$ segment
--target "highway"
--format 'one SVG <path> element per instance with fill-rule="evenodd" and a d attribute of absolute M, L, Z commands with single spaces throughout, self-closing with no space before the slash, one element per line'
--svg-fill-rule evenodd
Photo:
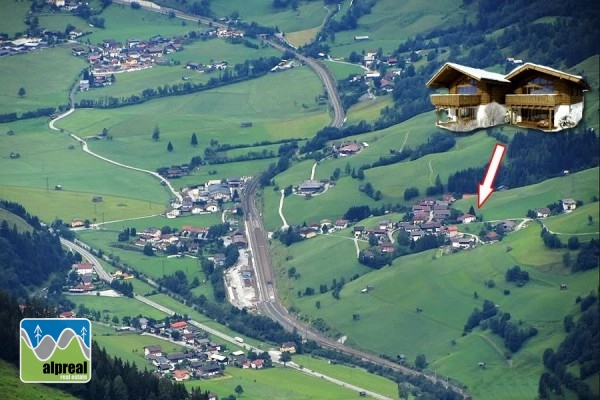
<path fill-rule="evenodd" d="M 96 257 L 89 251 L 90 247 L 75 239 L 75 242 L 70 241 L 60 237 L 61 244 L 71 250 L 79 253 L 92 264 L 95 271 L 100 279 L 110 284 L 114 278 L 110 274 L 105 271 Z"/>

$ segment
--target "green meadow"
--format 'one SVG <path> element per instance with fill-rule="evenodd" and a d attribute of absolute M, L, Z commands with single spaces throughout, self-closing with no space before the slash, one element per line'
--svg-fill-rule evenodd
<path fill-rule="evenodd" d="M 399 42 L 423 32 L 437 27 L 459 23 L 467 14 L 466 8 L 460 0 L 447 0 L 424 3 L 417 0 L 410 0 L 403 2 L 402 7 L 398 7 L 394 0 L 380 0 L 375 4 L 370 13 L 361 17 L 358 22 L 358 27 L 353 30 L 335 33 L 335 41 L 331 46 L 331 57 L 347 57 L 353 50 L 360 54 L 362 50 L 368 51 L 382 48 L 384 52 L 390 52 L 398 47 Z M 354 42 L 354 36 L 368 35 L 371 40 L 363 42 Z"/>
<path fill-rule="evenodd" d="M 527 210 L 540 208 L 564 198 L 570 198 L 581 200 L 585 203 L 590 202 L 593 196 L 599 196 L 598 181 L 599 168 L 594 168 L 564 176 L 550 179 L 540 183 L 520 188 L 494 192 L 478 213 L 484 215 L 485 220 L 495 220 L 505 218 L 516 218 L 525 217 Z M 476 197 L 457 201 L 454 205 L 455 208 L 466 211 L 473 205 L 476 207 Z"/>
<path fill-rule="evenodd" d="M 227 1 L 220 1 L 211 3 L 211 9 L 217 18 L 229 16 L 234 12 L 237 12 L 242 20 L 247 23 L 254 21 L 263 26 L 277 27 L 280 31 L 285 33 L 299 31 L 320 26 L 325 18 L 327 11 L 322 2 L 316 1 L 299 1 L 299 6 L 297 10 L 290 8 L 279 10 L 272 7 L 273 2 L 270 0 L 254 0 L 250 2 L 242 0 L 231 0 Z"/>
<path fill-rule="evenodd" d="M 138 368 L 143 371 L 146 367 L 149 371 L 156 369 L 149 361 L 144 358 L 144 347 L 148 346 L 157 345 L 161 347 L 162 351 L 168 354 L 183 352 L 185 348 L 182 346 L 174 344 L 166 340 L 162 340 L 154 337 L 125 332 L 121 333 L 111 329 L 101 333 L 96 333 L 102 325 L 94 324 L 92 329 L 93 337 L 100 347 L 105 349 L 110 355 L 117 356 L 124 361 L 135 362 Z"/>
<path fill-rule="evenodd" d="M 219 73 L 203 73 L 193 70 L 186 69 L 186 62 L 191 61 L 209 64 L 213 61 L 217 62 L 226 61 L 232 69 L 235 64 L 243 63 L 245 60 L 263 57 L 280 56 L 280 52 L 270 47 L 262 47 L 258 49 L 252 49 L 242 45 L 233 45 L 221 39 L 203 40 L 184 45 L 184 50 L 162 56 L 173 61 L 180 62 L 180 65 L 158 66 L 143 70 L 119 73 L 115 74 L 116 83 L 106 87 L 93 89 L 85 92 L 78 92 L 76 101 L 102 99 L 108 96 L 117 98 L 128 97 L 132 95 L 140 95 L 144 89 L 156 89 L 165 85 L 172 85 L 181 83 L 183 78 L 188 82 L 196 84 L 205 83 L 211 78 L 218 77 Z"/>
<path fill-rule="evenodd" d="M 342 80 L 347 79 L 349 75 L 353 74 L 357 74 L 362 75 L 365 71 L 362 67 L 358 65 L 345 62 L 339 62 L 327 60 L 321 61 L 329 70 L 333 75 L 336 80 Z"/>
<path fill-rule="evenodd" d="M 372 100 L 371 99 L 362 101 L 350 107 L 347 111 L 347 123 L 350 124 L 358 123 L 362 120 L 369 122 L 373 122 L 379 119 L 381 110 L 386 107 L 393 105 L 393 100 L 391 95 L 386 95 L 384 96 L 380 96 Z"/>
<path fill-rule="evenodd" d="M 223 396 L 234 394 L 234 390 L 237 385 L 241 385 L 244 391 L 241 397 L 245 399 L 258 400 L 273 400 L 286 399 L 290 400 L 329 399 L 337 399 L 341 400 L 358 398 L 358 394 L 354 391 L 336 385 L 315 377 L 308 376 L 300 372 L 279 366 L 272 368 L 259 370 L 230 367 L 225 370 L 225 376 L 206 380 L 185 382 L 186 387 L 200 387 L 203 391 L 207 390 Z"/>
<path fill-rule="evenodd" d="M 544 225 L 554 232 L 560 235 L 589 235 L 589 239 L 599 234 L 600 228 L 598 202 L 585 204 L 569 213 L 550 217 L 543 220 Z"/>
<path fill-rule="evenodd" d="M 108 323 L 112 324 L 112 317 L 117 316 L 121 322 L 124 316 L 135 317 L 141 314 L 143 317 L 150 318 L 157 320 L 162 320 L 168 315 L 135 299 L 126 297 L 110 297 L 91 295 L 76 295 L 68 298 L 77 305 L 82 304 L 91 310 L 100 311 L 102 315 L 101 321 L 105 323 L 104 316 L 109 315 Z"/>
<path fill-rule="evenodd" d="M 72 44 L 66 44 L 55 47 L 20 55 L 0 58 L 0 76 L 11 77 L 11 79 L 3 79 L 0 92 L 0 114 L 15 112 L 20 113 L 40 108 L 66 106 L 69 104 L 68 94 L 71 87 L 78 79 L 78 75 L 87 64 L 84 60 L 71 55 Z M 22 98 L 17 94 L 22 86 L 27 92 Z"/>
<path fill-rule="evenodd" d="M 24 18 L 30 8 L 29 2 L 24 1 L 4 0 L 0 0 L 0 9 L 2 9 L 2 13 L 0 13 L 0 25 L 1 33 L 5 33 L 10 37 L 14 37 L 16 33 L 23 33 L 27 31 L 28 27 L 24 22 Z"/>
<path fill-rule="evenodd" d="M 405 354 L 409 362 L 414 362 L 417 353 L 425 354 L 432 370 L 460 381 L 472 389 L 474 398 L 490 399 L 533 398 L 537 390 L 537 382 L 542 371 L 541 356 L 545 348 L 554 347 L 563 339 L 562 318 L 575 309 L 575 297 L 584 295 L 598 286 L 597 271 L 571 274 L 562 265 L 562 250 L 546 250 L 539 237 L 539 227 L 533 225 L 526 229 L 510 234 L 502 242 L 447 256 L 441 256 L 438 250 L 402 257 L 394 261 L 392 266 L 364 274 L 359 278 L 346 284 L 340 294 L 342 300 L 335 300 L 330 293 L 288 298 L 298 312 L 311 318 L 321 317 L 341 334 L 348 336 L 347 343 L 380 354 Z M 481 306 L 482 299 L 490 299 L 499 305 L 502 310 L 511 313 L 513 321 L 522 320 L 538 328 L 539 334 L 528 341 L 520 351 L 512 355 L 512 367 L 507 364 L 502 343 L 487 332 L 475 331 L 465 337 L 461 337 L 463 326 L 473 308 Z M 316 238 L 289 247 L 286 252 L 302 254 L 287 261 L 282 258 L 274 258 L 281 263 L 281 272 L 293 266 L 314 285 L 319 279 L 329 280 L 344 273 L 350 265 L 356 263 L 355 254 L 348 249 L 333 261 L 320 261 L 327 252 L 318 252 Z M 505 270 L 517 263 L 531 274 L 531 282 L 521 288 L 504 281 Z M 496 287 L 490 290 L 483 283 L 491 278 L 496 281 Z M 485 361 L 491 368 L 478 371 L 478 361 Z M 568 291 L 559 291 L 560 283 L 568 283 Z M 369 284 L 374 289 L 365 294 L 360 291 Z M 503 385 L 486 385 L 493 380 L 503 381 Z M 315 274 L 328 274 L 329 279 L 311 276 Z M 512 293 L 507 296 L 503 294 L 503 289 L 509 289 Z M 415 314 L 416 307 L 423 308 L 423 313 Z M 322 304 L 318 310 L 315 306 L 317 299 Z M 478 292 L 479 300 L 474 299 L 473 292 Z M 505 251 L 508 245 L 514 249 L 509 252 Z M 355 320 L 352 314 L 359 314 L 359 319 Z M 506 382 L 512 387 L 507 391 Z"/>
<path fill-rule="evenodd" d="M 233 144 L 309 136 L 325 125 L 329 119 L 324 106 L 315 106 L 315 97 L 323 91 L 319 80 L 306 66 L 292 70 L 185 96 L 176 96 L 149 101 L 140 105 L 107 110 L 78 110 L 68 117 L 57 122 L 58 126 L 84 137 L 96 134 L 106 128 L 113 137 L 113 141 L 96 141 L 89 144 L 93 150 L 118 161 L 143 168 L 154 169 L 161 166 L 187 162 L 195 155 L 203 155 L 201 149 L 208 147 L 211 138 L 223 143 Z M 160 130 L 160 140 L 154 143 L 150 136 L 157 125 Z M 199 144 L 196 149 L 190 145 L 191 132 L 196 132 Z M 249 128 L 240 128 L 240 122 L 251 121 L 253 126 Z M 166 148 L 169 140 L 175 149 L 168 153 Z M 295 93 L 291 98 L 288 93 Z"/>
<path fill-rule="evenodd" d="M 19 232 L 30 232 L 33 230 L 32 226 L 28 224 L 25 220 L 15 214 L 8 211 L 1 207 L 0 208 L 0 221 L 6 221 L 11 229 L 14 225 Z"/>
<path fill-rule="evenodd" d="M 176 18 L 169 18 L 166 14 L 157 13 L 141 9 L 133 10 L 130 6 L 121 4 L 111 3 L 100 15 L 105 21 L 105 29 L 93 29 L 93 33 L 83 38 L 84 41 L 88 41 L 93 44 L 101 43 L 104 39 L 113 39 L 123 43 L 128 39 L 147 39 L 158 34 L 164 37 L 168 37 L 185 34 L 191 30 L 206 30 L 207 26 L 200 26 L 190 21 L 183 21 Z"/>
<path fill-rule="evenodd" d="M 32 399 L 57 400 L 69 400 L 78 398 L 56 388 L 40 384 L 29 384 L 23 383 L 20 379 L 20 372 L 16 367 L 0 358 L 0 385 L 2 392 L 3 399 L 9 400 Z"/>

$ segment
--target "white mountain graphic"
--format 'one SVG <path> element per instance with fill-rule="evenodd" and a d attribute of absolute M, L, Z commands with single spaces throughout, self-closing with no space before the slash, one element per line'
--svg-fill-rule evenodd
<path fill-rule="evenodd" d="M 46 361 L 52 356 L 57 348 L 63 350 L 68 347 L 72 340 L 76 339 L 83 354 L 87 360 L 90 360 L 91 354 L 91 349 L 87 347 L 83 339 L 71 329 L 68 328 L 62 331 L 57 342 L 51 335 L 46 335 L 40 340 L 38 345 L 34 347 L 32 344 L 26 329 L 21 329 L 20 334 L 25 341 L 27 346 L 34 351 L 34 353 L 40 361 Z"/>

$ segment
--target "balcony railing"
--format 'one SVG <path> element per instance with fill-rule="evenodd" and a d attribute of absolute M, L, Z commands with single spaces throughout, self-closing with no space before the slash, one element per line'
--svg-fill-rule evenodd
<path fill-rule="evenodd" d="M 561 95 L 557 94 L 513 94 L 509 95 L 506 95 L 506 105 L 516 107 L 553 107 L 561 104 Z"/>
<path fill-rule="evenodd" d="M 462 107 L 477 106 L 481 104 L 481 95 L 477 94 L 435 94 L 430 96 L 431 101 L 434 106 L 443 108 L 454 107 Z"/>

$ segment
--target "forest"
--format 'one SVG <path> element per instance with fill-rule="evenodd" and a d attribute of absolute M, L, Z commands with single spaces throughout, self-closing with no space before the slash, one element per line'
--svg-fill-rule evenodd
<path fill-rule="evenodd" d="M 567 336 L 556 350 L 549 348 L 544 351 L 543 358 L 543 363 L 546 370 L 540 377 L 538 389 L 539 399 L 544 400 L 566 395 L 566 388 L 576 393 L 578 399 L 583 400 L 597 399 L 597 396 L 592 393 L 589 386 L 584 380 L 600 371 L 599 326 L 600 312 L 598 304 L 598 298 L 596 293 L 591 293 L 584 298 L 578 297 L 576 301 L 579 305 L 581 314 L 575 324 L 573 315 L 566 316 L 564 320 L 564 328 Z M 579 372 L 575 369 L 571 365 L 579 366 Z"/>
<path fill-rule="evenodd" d="M 514 134 L 509 142 L 505 160 L 500 168 L 495 182 L 496 187 L 503 186 L 514 188 L 531 185 L 552 178 L 564 175 L 565 171 L 571 173 L 599 166 L 600 142 L 593 129 L 588 129 L 581 127 L 564 133 L 550 134 L 534 130 Z M 459 171 L 448 176 L 447 191 L 457 194 L 471 193 L 484 174 L 486 166 L 482 166 Z"/>
<path fill-rule="evenodd" d="M 41 227 L 37 218 L 29 216 L 23 208 L 14 204 L 9 206 L 13 210 L 20 209 L 27 220 L 34 222 L 39 227 L 29 232 L 19 232 L 14 224 L 11 228 L 7 221 L 3 220 L 0 224 L 0 265 L 2 269 L 0 276 L 0 287 L 20 298 L 26 298 L 31 287 L 38 287 L 56 272 L 66 275 L 72 264 L 78 261 L 73 253 L 65 253 L 62 249 L 59 238 L 47 229 Z"/>

